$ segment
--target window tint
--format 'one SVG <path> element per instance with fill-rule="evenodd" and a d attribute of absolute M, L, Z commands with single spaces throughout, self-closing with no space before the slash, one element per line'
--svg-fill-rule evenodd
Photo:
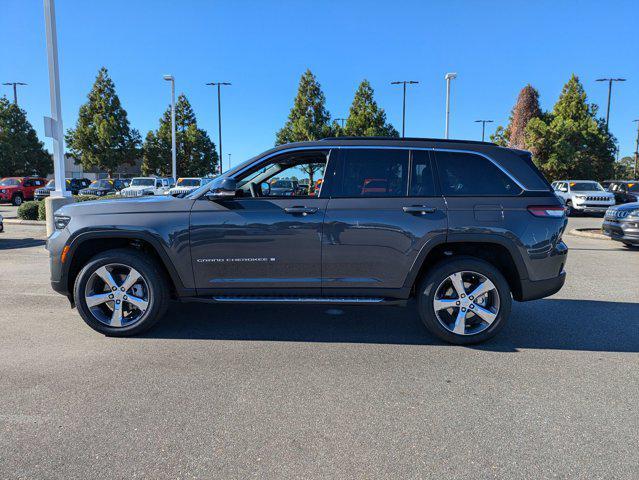
<path fill-rule="evenodd" d="M 343 149 L 341 153 L 342 175 L 335 196 L 340 197 L 397 197 L 406 196 L 407 188 L 408 150 L 390 149 Z"/>
<path fill-rule="evenodd" d="M 410 196 L 435 196 L 435 191 L 434 178 L 428 151 L 416 150 L 412 152 L 412 168 L 411 175 Z"/>
<path fill-rule="evenodd" d="M 521 188 L 495 165 L 489 160 L 479 155 L 459 152 L 447 152 L 437 151 L 436 156 L 443 194 L 451 196 L 463 196 L 492 195 L 496 196 L 511 195 L 517 195 L 521 192 Z"/>

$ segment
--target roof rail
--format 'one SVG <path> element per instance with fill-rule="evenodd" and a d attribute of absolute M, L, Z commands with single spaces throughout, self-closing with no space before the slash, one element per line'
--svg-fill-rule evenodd
<path fill-rule="evenodd" d="M 360 136 L 342 136 L 338 137 L 328 137 L 320 139 L 320 141 L 349 140 L 365 140 L 376 141 L 383 140 L 406 141 L 425 141 L 447 143 L 458 143 L 475 144 L 497 146 L 497 144 L 490 142 L 472 140 L 454 139 L 429 138 L 415 137 L 402 137 L 404 138 L 396 137 L 372 136 L 368 137 Z"/>

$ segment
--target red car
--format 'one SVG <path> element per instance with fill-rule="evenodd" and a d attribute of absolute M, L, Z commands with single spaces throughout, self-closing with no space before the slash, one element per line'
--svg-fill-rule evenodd
<path fill-rule="evenodd" d="M 0 203 L 5 202 L 10 202 L 14 205 L 19 206 L 26 200 L 30 200 L 34 199 L 35 190 L 42 187 L 46 184 L 47 180 L 39 177 L 5 177 L 0 180 Z"/>

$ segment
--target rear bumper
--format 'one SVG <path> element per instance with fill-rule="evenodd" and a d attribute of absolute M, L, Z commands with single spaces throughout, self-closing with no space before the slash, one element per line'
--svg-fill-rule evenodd
<path fill-rule="evenodd" d="M 539 299 L 552 295 L 560 290 L 564 285 L 566 277 L 566 272 L 562 271 L 557 277 L 538 281 L 525 280 L 521 280 L 521 297 L 518 301 L 527 301 Z"/>

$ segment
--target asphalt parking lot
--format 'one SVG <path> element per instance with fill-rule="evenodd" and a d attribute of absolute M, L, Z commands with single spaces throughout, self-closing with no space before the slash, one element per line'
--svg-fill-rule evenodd
<path fill-rule="evenodd" d="M 639 391 L 639 251 L 631 251 L 610 241 L 565 236 L 570 248 L 567 286 L 552 298 L 514 305 L 510 323 L 495 340 L 474 348 L 449 346 L 430 337 L 410 309 L 353 307 L 334 310 L 316 306 L 293 307 L 174 304 L 160 327 L 141 338 L 108 339 L 87 328 L 65 299 L 50 290 L 43 228 L 8 224 L 0 241 L 0 478 L 474 478 L 638 478 L 639 415 L 636 408 Z M 599 225 L 601 218 L 571 218 L 571 227 Z"/>

